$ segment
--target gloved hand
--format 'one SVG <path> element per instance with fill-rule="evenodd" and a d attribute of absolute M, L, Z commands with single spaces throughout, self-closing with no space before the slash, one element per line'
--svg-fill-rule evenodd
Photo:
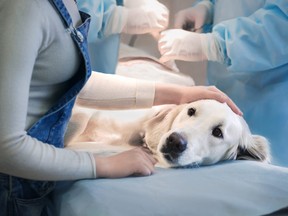
<path fill-rule="evenodd" d="M 158 1 L 159 0 L 123 0 L 123 5 L 127 8 L 136 8 L 141 7 L 148 4 L 152 4 L 156 2 L 160 4 Z"/>
<path fill-rule="evenodd" d="M 207 60 L 214 61 L 223 62 L 223 58 L 220 49 L 219 44 L 215 37 L 212 33 L 202 34 L 187 31 L 180 29 L 174 29 L 161 32 L 160 40 L 158 42 L 158 47 L 160 52 L 162 56 L 159 61 L 166 62 L 175 59 L 175 60 L 192 61 L 202 61 Z"/>
<path fill-rule="evenodd" d="M 169 21 L 169 11 L 164 5 L 160 3 L 156 0 L 144 0 L 146 1 L 140 0 L 127 0 L 123 3 L 125 7 L 123 13 L 127 14 L 126 22 L 123 28 L 122 32 L 129 34 L 137 34 L 152 33 L 159 32 L 167 28 Z"/>
<path fill-rule="evenodd" d="M 143 34 L 147 33 L 156 34 L 163 30 L 167 28 L 169 20 L 169 12 L 167 8 L 156 0 L 148 0 L 143 2 L 134 0 L 129 1 L 125 0 L 124 5 L 127 1 L 127 5 L 115 7 L 107 24 L 105 34 L 106 35 L 118 33 L 137 34 Z M 142 4 L 135 4 L 140 2 Z"/>
<path fill-rule="evenodd" d="M 206 24 L 212 23 L 213 15 L 213 5 L 210 1 L 204 0 L 192 7 L 179 11 L 175 16 L 174 27 L 176 28 L 180 28 L 186 30 L 201 33 L 199 32 L 203 32 L 202 27 Z"/>

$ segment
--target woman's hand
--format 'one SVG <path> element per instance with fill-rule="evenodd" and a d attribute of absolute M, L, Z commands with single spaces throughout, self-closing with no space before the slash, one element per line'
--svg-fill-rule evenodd
<path fill-rule="evenodd" d="M 227 104 L 235 113 L 239 115 L 244 115 L 241 111 L 233 101 L 224 93 L 214 86 L 189 86 L 191 87 L 169 84 L 162 84 L 158 83 L 160 84 L 156 84 L 156 89 L 155 94 L 154 105 L 171 104 L 180 104 L 187 103 L 203 99 L 213 99 L 223 103 L 227 103 Z"/>
<path fill-rule="evenodd" d="M 131 150 L 126 151 L 113 156 L 105 157 L 95 156 L 96 166 L 96 170 L 97 178 L 118 178 L 130 176 L 132 175 L 137 176 L 147 176 L 153 174 L 154 170 L 154 166 L 158 161 L 154 158 L 149 150 L 142 147 L 138 147 Z"/>
<path fill-rule="evenodd" d="M 223 92 L 214 86 L 195 86 L 193 90 L 193 93 L 191 90 L 187 92 L 183 89 L 182 97 L 180 103 L 186 103 L 192 99 L 192 100 L 209 99 L 213 99 L 223 103 L 227 103 L 227 104 L 235 113 L 239 115 L 243 115 L 243 113 L 241 111 L 233 101 Z M 187 93 L 190 92 L 191 92 L 191 94 Z"/>

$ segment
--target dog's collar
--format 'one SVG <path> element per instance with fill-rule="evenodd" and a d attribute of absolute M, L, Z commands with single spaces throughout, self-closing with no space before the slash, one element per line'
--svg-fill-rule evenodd
<path fill-rule="evenodd" d="M 156 151 L 155 153 L 148 145 L 145 139 L 145 135 L 144 135 L 142 140 L 143 144 L 142 147 L 148 150 L 154 155 L 156 155 Z"/>
<path fill-rule="evenodd" d="M 151 151 L 152 151 L 147 144 L 146 139 L 145 141 L 145 136 L 143 136 L 142 143 L 143 143 L 142 146 L 143 147 Z"/>

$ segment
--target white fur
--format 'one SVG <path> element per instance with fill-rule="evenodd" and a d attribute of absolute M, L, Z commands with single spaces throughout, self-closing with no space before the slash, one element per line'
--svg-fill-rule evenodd
<path fill-rule="evenodd" d="M 104 142 L 110 146 L 135 146 L 144 144 L 148 146 L 157 158 L 161 165 L 167 167 L 179 167 L 195 165 L 211 165 L 223 160 L 245 159 L 266 162 L 270 162 L 269 145 L 264 136 L 252 135 L 247 124 L 243 118 L 237 115 L 225 104 L 212 100 L 200 100 L 189 104 L 162 106 L 140 119 L 123 124 L 112 119 L 103 119 L 96 116 L 98 115 L 92 115 L 88 118 L 83 131 L 83 125 L 81 131 L 76 131 L 77 137 L 72 138 L 75 141 L 99 141 Z M 164 153 L 160 150 L 168 149 L 167 139 L 173 133 L 182 137 L 182 141 L 187 142 L 186 149 L 182 152 L 178 152 Z M 216 137 L 212 134 L 215 129 L 222 132 L 223 137 Z M 188 110 L 192 108 L 195 110 L 195 114 L 191 116 L 188 115 Z M 75 128 L 75 121 L 72 120 L 69 126 Z M 173 149 L 176 144 L 173 141 L 169 146 Z M 80 124 L 78 118 L 77 124 Z"/>

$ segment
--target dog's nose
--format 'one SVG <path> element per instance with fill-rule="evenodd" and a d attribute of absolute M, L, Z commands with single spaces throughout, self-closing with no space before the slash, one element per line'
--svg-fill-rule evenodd
<path fill-rule="evenodd" d="M 187 140 L 180 134 L 176 132 L 174 132 L 167 137 L 165 145 L 162 147 L 161 152 L 164 153 L 182 153 L 187 147 Z"/>

